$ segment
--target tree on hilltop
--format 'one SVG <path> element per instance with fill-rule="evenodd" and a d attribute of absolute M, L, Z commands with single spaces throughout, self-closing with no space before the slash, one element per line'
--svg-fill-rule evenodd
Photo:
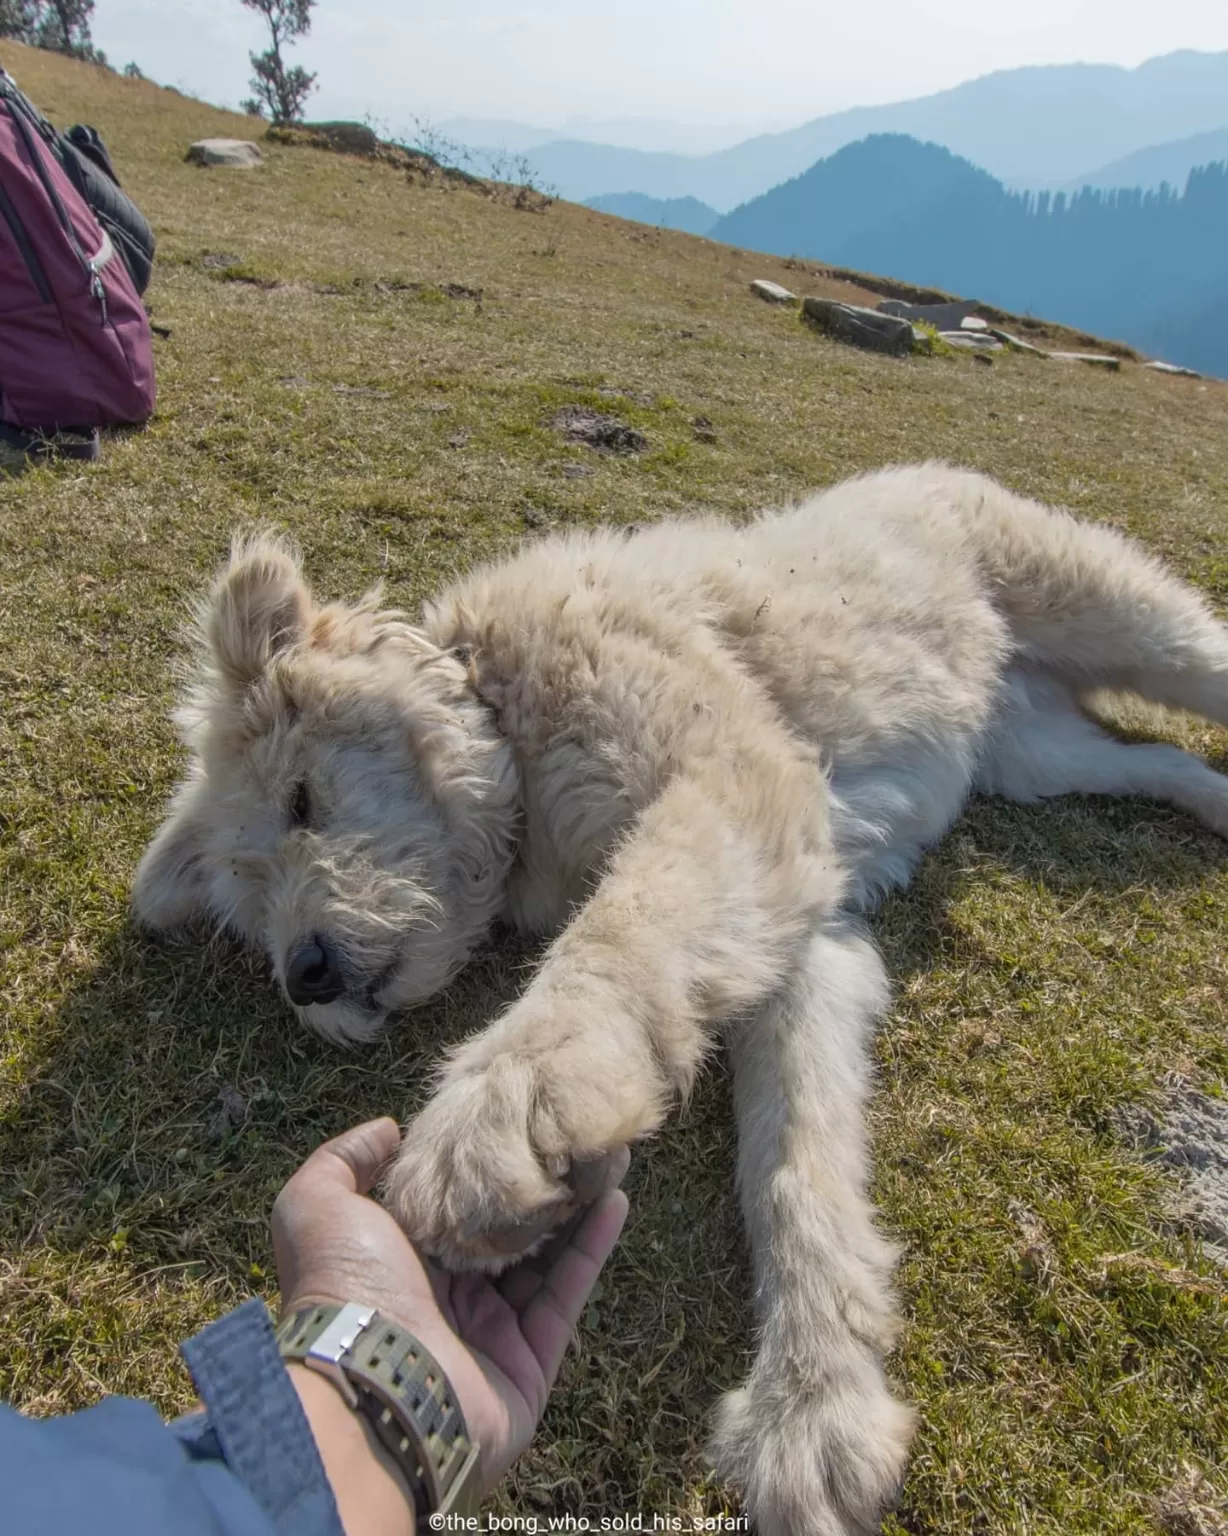
<path fill-rule="evenodd" d="M 276 126 L 301 121 L 304 103 L 314 88 L 316 77 L 299 66 L 287 67 L 282 55 L 282 46 L 309 33 L 315 0 L 240 0 L 245 7 L 263 16 L 269 28 L 272 46 L 263 53 L 249 55 L 254 72 L 251 84 L 254 95 L 242 104 L 245 110 L 260 116 L 268 115 Z"/>
<path fill-rule="evenodd" d="M 105 56 L 93 44 L 90 29 L 95 0 L 0 0 L 0 37 L 11 37 L 27 45 L 61 53 L 91 62 L 105 64 Z"/>

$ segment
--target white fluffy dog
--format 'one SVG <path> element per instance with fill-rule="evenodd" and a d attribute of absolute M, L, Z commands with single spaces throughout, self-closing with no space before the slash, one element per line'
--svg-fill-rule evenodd
<path fill-rule="evenodd" d="M 198 679 L 180 714 L 192 766 L 136 876 L 136 913 L 157 929 L 208 916 L 262 947 L 303 1022 L 337 1040 L 370 1039 L 390 1013 L 429 998 L 453 977 L 497 917 L 555 939 L 533 981 L 507 1013 L 453 1052 L 434 1097 L 409 1127 L 386 1197 L 410 1236 L 453 1266 L 499 1268 L 569 1214 L 613 1147 L 653 1133 L 718 1043 L 732 1055 L 739 1134 L 739 1186 L 754 1256 L 759 1352 L 748 1382 L 719 1406 L 712 1452 L 765 1536 L 872 1531 L 903 1471 L 913 1415 L 888 1389 L 881 1363 L 898 1329 L 890 1288 L 893 1255 L 868 1206 L 863 1119 L 869 1035 L 889 996 L 883 965 L 856 914 L 901 884 L 975 790 L 1022 801 L 1074 792 L 1145 795 L 1174 803 L 1228 837 L 1228 780 L 1175 746 L 1122 744 L 1079 708 L 1085 692 L 1115 688 L 1228 724 L 1228 632 L 1199 597 L 1123 536 L 1022 499 L 975 474 L 930 465 L 873 474 L 739 528 L 714 519 L 551 537 L 452 586 L 415 626 L 371 595 L 358 605 L 315 606 L 291 553 L 274 541 L 240 543 L 202 610 Z"/>

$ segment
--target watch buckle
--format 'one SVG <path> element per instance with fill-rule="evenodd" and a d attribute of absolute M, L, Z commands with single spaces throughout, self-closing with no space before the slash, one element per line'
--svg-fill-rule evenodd
<path fill-rule="evenodd" d="M 358 1400 L 356 1391 L 341 1366 L 341 1361 L 370 1322 L 375 1313 L 375 1308 L 349 1303 L 342 1306 L 332 1321 L 308 1348 L 303 1357 L 304 1365 L 327 1377 L 341 1393 L 350 1407 L 354 1407 Z"/>

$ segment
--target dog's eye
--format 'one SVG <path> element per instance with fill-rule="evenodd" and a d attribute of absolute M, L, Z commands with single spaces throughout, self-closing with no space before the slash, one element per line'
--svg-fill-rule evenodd
<path fill-rule="evenodd" d="M 291 828 L 310 828 L 312 821 L 312 807 L 310 793 L 306 780 L 302 780 L 297 783 L 290 804 L 289 817 Z"/>

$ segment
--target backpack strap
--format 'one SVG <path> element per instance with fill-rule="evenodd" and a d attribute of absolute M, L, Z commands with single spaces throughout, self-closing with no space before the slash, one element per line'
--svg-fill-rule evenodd
<path fill-rule="evenodd" d="M 60 429 L 50 432 L 24 430 L 0 421 L 0 442 L 16 450 L 30 460 L 43 462 L 58 458 L 88 461 L 99 460 L 101 451 L 100 436 L 98 428 Z"/>
<path fill-rule="evenodd" d="M 104 142 L 96 129 L 88 125 L 76 124 L 69 128 L 63 136 L 83 155 L 108 177 L 118 187 L 122 186 Z"/>

